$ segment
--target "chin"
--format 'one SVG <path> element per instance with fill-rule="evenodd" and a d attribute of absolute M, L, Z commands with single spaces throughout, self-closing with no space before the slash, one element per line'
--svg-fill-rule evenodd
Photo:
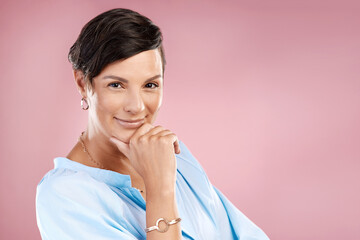
<path fill-rule="evenodd" d="M 112 136 L 116 137 L 118 139 L 123 142 L 128 144 L 130 140 L 134 133 L 135 133 L 136 129 L 132 129 L 130 130 L 126 129 L 126 130 L 117 131 L 113 131 L 117 133 L 116 134 L 112 134 Z"/>

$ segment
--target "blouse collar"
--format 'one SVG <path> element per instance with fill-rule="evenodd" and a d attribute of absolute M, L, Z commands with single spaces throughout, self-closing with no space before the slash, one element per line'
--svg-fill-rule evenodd
<path fill-rule="evenodd" d="M 103 169 L 87 166 L 83 164 L 76 162 L 64 157 L 58 157 L 54 159 L 54 169 L 61 168 L 72 169 L 70 170 L 81 171 L 86 172 L 95 179 L 102 182 L 115 187 L 130 188 L 131 186 L 131 179 L 129 175 L 120 174 L 120 173 L 114 171 Z"/>

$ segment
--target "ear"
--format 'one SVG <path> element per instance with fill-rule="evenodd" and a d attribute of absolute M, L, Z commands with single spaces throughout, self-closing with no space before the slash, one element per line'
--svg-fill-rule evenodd
<path fill-rule="evenodd" d="M 75 83 L 81 96 L 86 98 L 87 94 L 86 90 L 86 86 L 85 77 L 82 71 L 80 70 L 73 70 L 73 72 Z"/>

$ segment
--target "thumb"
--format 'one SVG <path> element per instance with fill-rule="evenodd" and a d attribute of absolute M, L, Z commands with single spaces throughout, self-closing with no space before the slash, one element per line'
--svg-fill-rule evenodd
<path fill-rule="evenodd" d="M 110 141 L 114 143 L 123 154 L 128 158 L 129 158 L 129 145 L 125 143 L 114 137 L 112 137 L 111 136 Z"/>

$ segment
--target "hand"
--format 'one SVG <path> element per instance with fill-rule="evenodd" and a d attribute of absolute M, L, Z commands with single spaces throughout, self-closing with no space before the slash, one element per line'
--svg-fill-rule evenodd
<path fill-rule="evenodd" d="M 161 126 L 154 126 L 148 123 L 144 123 L 141 127 L 139 127 L 130 139 L 128 144 L 121 141 L 114 137 L 109 138 L 130 161 L 135 170 L 138 172 L 143 179 L 146 186 L 150 185 L 156 187 L 166 188 L 168 187 L 173 188 L 176 180 L 176 162 L 175 153 L 179 154 L 180 150 L 179 143 L 176 135 L 169 130 L 166 129 Z"/>

